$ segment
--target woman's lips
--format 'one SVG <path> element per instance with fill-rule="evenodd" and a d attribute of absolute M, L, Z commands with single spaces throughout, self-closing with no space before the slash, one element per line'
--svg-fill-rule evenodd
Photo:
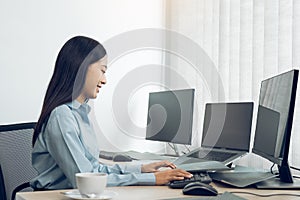
<path fill-rule="evenodd" d="M 101 87 L 100 85 L 97 85 L 97 90 L 96 90 L 97 92 L 98 94 Z"/>

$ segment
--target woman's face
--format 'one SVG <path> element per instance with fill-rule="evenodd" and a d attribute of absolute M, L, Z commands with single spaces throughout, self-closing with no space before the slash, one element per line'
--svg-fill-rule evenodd
<path fill-rule="evenodd" d="M 94 63 L 89 66 L 87 72 L 86 77 L 85 84 L 82 91 L 81 95 L 79 96 L 77 100 L 82 103 L 86 100 L 84 99 L 94 99 L 96 98 L 99 91 L 103 84 L 106 84 L 106 78 L 105 73 L 107 69 L 107 56 L 104 56 L 103 58 Z"/>

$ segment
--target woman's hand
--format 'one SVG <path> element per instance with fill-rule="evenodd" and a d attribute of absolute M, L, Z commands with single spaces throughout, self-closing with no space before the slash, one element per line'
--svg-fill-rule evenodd
<path fill-rule="evenodd" d="M 164 167 L 171 167 L 169 168 L 174 169 L 177 167 L 174 164 L 168 161 L 159 161 L 161 162 L 156 162 L 148 164 L 142 165 L 141 170 L 142 173 L 155 172 L 157 172 L 159 168 Z"/>
<path fill-rule="evenodd" d="M 144 173 L 150 172 L 154 173 L 154 174 L 156 178 L 156 185 L 163 185 L 168 183 L 173 180 L 182 180 L 185 178 L 191 178 L 193 175 L 186 171 L 181 169 L 176 169 L 176 165 L 168 161 L 162 161 L 160 162 L 156 162 L 148 164 L 142 165 L 141 171 Z M 168 167 L 172 169 L 159 171 L 158 169 L 162 167 Z"/>
<path fill-rule="evenodd" d="M 156 178 L 156 185 L 164 185 L 168 183 L 173 180 L 183 180 L 185 178 L 191 178 L 193 175 L 186 171 L 181 169 L 170 169 L 172 170 L 167 170 L 155 172 L 154 174 Z"/>

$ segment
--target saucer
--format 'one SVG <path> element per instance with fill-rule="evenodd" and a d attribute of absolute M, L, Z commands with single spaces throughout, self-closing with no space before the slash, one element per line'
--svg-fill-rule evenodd
<path fill-rule="evenodd" d="M 107 200 L 112 199 L 115 195 L 116 197 L 117 193 L 113 191 L 109 190 L 104 190 L 104 192 L 100 195 L 93 198 L 89 198 L 81 195 L 78 190 L 70 190 L 72 191 L 62 192 L 63 195 L 72 199 L 83 200 Z"/>

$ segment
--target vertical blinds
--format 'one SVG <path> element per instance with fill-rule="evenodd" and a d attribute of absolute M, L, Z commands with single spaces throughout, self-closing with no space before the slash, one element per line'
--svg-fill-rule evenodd
<path fill-rule="evenodd" d="M 184 35 L 188 37 L 198 44 L 207 54 L 215 65 L 219 73 L 223 83 L 226 101 L 254 101 L 256 109 L 254 113 L 252 133 L 252 141 L 254 135 L 256 120 L 257 104 L 260 86 L 260 82 L 264 79 L 289 70 L 300 67 L 300 1 L 296 0 L 189 0 L 185 1 L 179 0 L 166 0 L 166 28 Z M 202 83 L 206 82 L 208 83 L 213 80 L 214 74 L 205 73 L 204 81 L 199 80 L 194 73 L 190 73 L 182 69 L 182 63 L 178 58 L 166 55 L 168 64 L 177 70 L 187 74 L 191 79 L 198 92 L 197 94 L 200 104 L 210 100 L 205 95 L 209 96 L 209 92 L 205 92 L 205 88 Z M 290 153 L 290 164 L 294 166 L 300 167 L 300 120 L 299 97 L 300 89 L 298 89 Z M 261 158 L 251 154 L 242 159 L 240 162 L 259 167 L 270 167 L 269 161 L 261 162 Z M 199 116 L 199 122 L 196 122 L 199 129 L 203 128 L 201 118 Z M 169 77 L 170 81 L 177 85 L 176 80 Z M 198 145 L 200 139 L 197 137 L 196 145 Z M 172 45 L 176 44 L 175 40 L 171 41 Z M 202 129 L 197 132 L 201 134 Z M 199 110 L 199 114 L 204 113 Z"/>

